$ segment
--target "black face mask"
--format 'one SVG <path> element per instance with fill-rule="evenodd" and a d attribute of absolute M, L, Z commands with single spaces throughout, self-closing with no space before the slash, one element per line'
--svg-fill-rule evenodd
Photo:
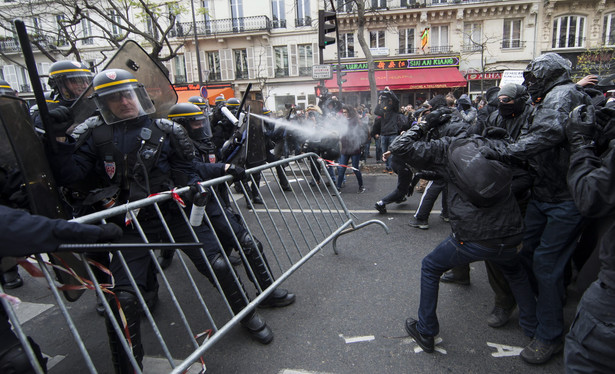
<path fill-rule="evenodd" d="M 509 118 L 513 117 L 516 113 L 515 112 L 515 105 L 513 104 L 504 104 L 500 103 L 499 106 L 499 112 L 503 118 Z"/>
<path fill-rule="evenodd" d="M 537 84 L 533 84 L 527 88 L 529 94 L 533 102 L 537 102 L 541 100 L 543 93 L 543 89 L 542 85 Z"/>

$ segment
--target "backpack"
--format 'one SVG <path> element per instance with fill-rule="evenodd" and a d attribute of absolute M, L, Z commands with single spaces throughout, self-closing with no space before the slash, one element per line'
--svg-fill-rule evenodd
<path fill-rule="evenodd" d="M 478 136 L 473 137 L 455 139 L 450 145 L 448 151 L 448 167 L 452 181 L 466 196 L 471 203 L 479 207 L 487 207 L 507 199 L 511 194 L 512 178 L 513 174 L 511 168 L 499 161 L 485 158 L 479 149 L 485 146 L 490 147 L 495 141 Z"/>

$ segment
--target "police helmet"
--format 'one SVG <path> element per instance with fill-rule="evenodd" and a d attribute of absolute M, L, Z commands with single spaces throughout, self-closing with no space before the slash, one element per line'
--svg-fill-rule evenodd
<path fill-rule="evenodd" d="M 167 117 L 168 119 L 178 123 L 186 129 L 190 137 L 195 140 L 201 140 L 212 136 L 209 122 L 207 118 L 199 107 L 191 103 L 180 103 L 172 106 L 169 110 Z"/>
<path fill-rule="evenodd" d="M 263 115 L 266 115 L 267 116 L 271 114 L 271 110 L 267 109 L 269 108 L 263 107 Z"/>
<path fill-rule="evenodd" d="M 6 95 L 13 96 L 17 96 L 15 90 L 13 90 L 9 83 L 4 80 L 0 79 L 0 95 Z"/>
<path fill-rule="evenodd" d="M 74 101 L 84 92 L 92 80 L 93 76 L 92 72 L 83 63 L 76 61 L 59 61 L 52 64 L 49 70 L 49 78 L 48 82 L 51 88 L 52 88 L 58 92 L 65 101 Z"/>
<path fill-rule="evenodd" d="M 155 109 L 153 104 L 143 85 L 138 82 L 134 75 L 125 70 L 119 69 L 109 69 L 101 72 L 94 77 L 93 82 L 94 93 L 91 97 L 95 102 L 104 120 L 107 124 L 111 124 L 127 120 L 154 113 Z"/>
<path fill-rule="evenodd" d="M 227 102 L 225 102 L 225 98 L 223 94 L 221 94 L 215 98 L 215 104 L 218 105 L 223 105 Z"/>
<path fill-rule="evenodd" d="M 188 99 L 188 102 L 193 104 L 204 110 L 208 107 L 208 103 L 207 100 L 200 96 L 193 96 Z"/>
<path fill-rule="evenodd" d="M 226 105 L 233 114 L 237 117 L 238 117 L 238 112 L 240 104 L 240 101 L 236 98 L 232 97 L 227 100 Z"/>

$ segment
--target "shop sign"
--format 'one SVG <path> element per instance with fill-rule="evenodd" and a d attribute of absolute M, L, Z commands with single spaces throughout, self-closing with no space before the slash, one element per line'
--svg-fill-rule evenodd
<path fill-rule="evenodd" d="M 198 90 L 200 89 L 200 85 L 196 84 L 189 84 L 185 85 L 173 85 L 173 87 L 175 90 L 176 91 L 183 91 Z"/>
<path fill-rule="evenodd" d="M 523 70 L 506 70 L 502 73 L 502 77 L 500 83 L 500 87 L 504 86 L 504 85 L 513 83 L 516 84 L 520 84 L 524 83 Z"/>
<path fill-rule="evenodd" d="M 502 78 L 502 74 L 498 72 L 493 72 L 489 73 L 485 73 L 484 75 L 484 79 L 487 80 L 495 80 L 500 79 Z M 465 76 L 467 80 L 482 80 L 483 78 L 483 74 L 481 73 L 469 73 Z"/>
<path fill-rule="evenodd" d="M 447 67 L 458 67 L 460 58 L 459 56 L 451 56 L 447 57 L 429 58 L 381 60 L 374 61 L 374 67 L 376 71 L 393 70 L 419 69 L 424 68 Z M 361 63 L 352 63 L 342 64 L 342 71 L 368 71 L 368 65 L 365 61 Z"/>

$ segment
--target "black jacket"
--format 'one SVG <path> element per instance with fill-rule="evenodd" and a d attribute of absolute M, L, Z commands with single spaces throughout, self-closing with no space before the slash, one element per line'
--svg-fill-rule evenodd
<path fill-rule="evenodd" d="M 599 158 L 591 149 L 579 149 L 571 155 L 567 181 L 574 201 L 581 214 L 586 217 L 595 218 L 594 224 L 598 225 L 597 231 L 599 239 L 598 247 L 601 270 L 598 276 L 601 281 L 608 285 L 611 289 L 615 289 L 615 193 L 615 145 L 611 145 Z"/>
<path fill-rule="evenodd" d="M 445 136 L 439 139 L 414 141 L 408 137 L 401 136 L 395 146 L 391 146 L 391 150 L 394 156 L 399 157 L 416 169 L 434 171 L 447 180 L 449 214 L 452 230 L 458 240 L 467 241 L 483 241 L 496 242 L 500 239 L 519 236 L 519 240 L 523 230 L 523 220 L 517 202 L 512 194 L 491 206 L 485 207 L 479 207 L 471 203 L 466 193 L 452 181 L 452 176 L 448 167 L 448 151 L 455 138 Z"/>

